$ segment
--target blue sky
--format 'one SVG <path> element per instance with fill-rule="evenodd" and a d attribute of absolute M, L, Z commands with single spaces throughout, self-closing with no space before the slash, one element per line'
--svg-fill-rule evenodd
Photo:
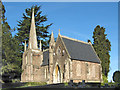
<path fill-rule="evenodd" d="M 4 2 L 118 2 L 120 0 L 1 0 Z"/>
<path fill-rule="evenodd" d="M 89 39 L 93 42 L 93 38 L 92 38 L 94 29 L 97 25 L 101 25 L 99 26 L 106 28 L 106 29 L 107 38 L 110 40 L 111 44 L 111 50 L 110 54 L 111 56 L 110 60 L 111 62 L 110 67 L 110 71 L 108 77 L 109 82 L 112 78 L 113 72 L 117 70 L 118 70 L 118 3 L 116 2 L 34 2 L 36 3 L 30 2 L 4 2 L 3 4 L 5 5 L 6 13 L 7 20 L 11 28 L 16 27 L 18 23 L 16 22 L 22 19 L 22 14 L 26 8 L 30 8 L 33 5 L 40 5 L 42 6 L 41 9 L 43 11 L 42 15 L 47 15 L 48 19 L 48 21 L 44 24 L 48 24 L 52 23 L 54 24 L 50 27 L 49 32 L 53 31 L 54 32 L 54 36 L 57 37 L 59 31 L 58 30 L 58 29 L 62 30 L 60 31 L 61 35 L 67 36 L 73 38 L 87 42 L 88 38 Z M 15 34 L 14 32 L 13 34 Z"/>

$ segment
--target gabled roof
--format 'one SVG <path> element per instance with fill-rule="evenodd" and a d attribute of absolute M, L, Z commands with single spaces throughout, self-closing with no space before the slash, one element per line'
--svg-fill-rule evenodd
<path fill-rule="evenodd" d="M 48 49 L 44 51 L 43 54 L 43 61 L 42 66 L 50 64 L 49 63 L 49 49 Z"/>
<path fill-rule="evenodd" d="M 100 61 L 95 51 L 94 50 L 94 49 L 89 43 L 78 40 L 77 40 L 63 36 L 61 36 L 62 39 L 68 52 L 71 57 L 72 61 L 73 59 L 76 60 L 80 60 L 87 61 L 91 62 L 100 63 Z"/>

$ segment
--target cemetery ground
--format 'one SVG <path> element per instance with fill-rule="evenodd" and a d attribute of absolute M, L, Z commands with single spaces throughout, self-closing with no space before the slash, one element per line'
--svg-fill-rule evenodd
<path fill-rule="evenodd" d="M 1 83 L 2 85 L 2 89 L 1 87 L 2 90 L 15 89 L 20 89 L 18 88 L 22 89 L 25 89 L 30 88 L 28 89 L 33 88 L 71 88 L 75 89 L 80 88 L 115 88 L 120 89 L 120 84 L 118 83 L 109 82 L 109 83 L 96 84 L 84 83 L 86 82 L 78 83 L 74 83 L 71 81 L 67 83 L 50 84 L 48 84 L 44 82 L 27 82 L 25 83 L 21 82 L 7 83 Z"/>

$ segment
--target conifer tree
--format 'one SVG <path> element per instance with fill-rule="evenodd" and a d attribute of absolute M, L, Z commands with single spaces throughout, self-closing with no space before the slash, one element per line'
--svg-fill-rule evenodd
<path fill-rule="evenodd" d="M 2 72 L 3 81 L 7 82 L 11 79 L 9 78 L 13 79 L 15 77 L 19 77 L 21 72 L 21 57 L 19 45 L 18 40 L 17 42 L 16 38 L 12 37 L 12 33 L 11 35 L 12 30 L 6 20 L 5 15 L 6 10 L 5 9 L 4 5 L 2 5 L 2 70 L 1 68 Z"/>
<path fill-rule="evenodd" d="M 101 27 L 99 25 L 95 27 L 97 28 L 94 29 L 93 35 L 94 43 L 93 41 L 93 46 L 97 54 L 101 61 L 102 67 L 102 72 L 107 78 L 109 70 L 110 66 L 110 56 L 109 52 L 111 51 L 111 44 L 109 40 L 108 40 L 106 36 L 108 35 L 106 34 L 105 33 L 105 28 Z"/>
<path fill-rule="evenodd" d="M 28 44 L 30 29 L 32 15 L 32 11 L 34 7 L 35 22 L 36 27 L 36 31 L 38 44 L 39 47 L 39 41 L 42 40 L 41 43 L 42 41 L 42 46 L 44 49 L 48 48 L 49 43 L 48 45 L 49 35 L 50 37 L 48 30 L 48 29 L 52 24 L 52 23 L 48 25 L 45 25 L 46 20 L 47 22 L 47 17 L 44 15 L 45 16 L 41 15 L 42 11 L 40 11 L 41 7 L 42 6 L 36 6 L 38 5 L 34 6 L 33 6 L 30 8 L 25 9 L 25 13 L 23 13 L 23 18 L 22 16 L 23 20 L 18 21 L 18 25 L 17 29 L 18 33 L 17 32 L 17 37 L 20 42 L 20 43 L 23 48 L 23 44 L 26 39 L 27 43 Z M 24 50 L 22 47 L 22 51 Z"/>

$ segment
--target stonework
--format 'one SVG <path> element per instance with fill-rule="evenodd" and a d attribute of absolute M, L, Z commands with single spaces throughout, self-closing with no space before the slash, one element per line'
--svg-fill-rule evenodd
<path fill-rule="evenodd" d="M 102 73 L 101 62 L 100 62 L 98 57 L 96 55 L 98 54 L 93 54 L 93 56 L 97 57 L 98 62 L 95 62 L 96 59 L 93 58 L 93 63 L 92 60 L 83 60 L 79 58 L 74 60 L 74 56 L 76 57 L 78 56 L 76 55 L 83 52 L 75 53 L 74 52 L 76 51 L 72 51 L 68 50 L 69 45 L 71 45 L 69 42 L 68 47 L 65 43 L 65 40 L 63 40 L 63 37 L 67 39 L 69 41 L 74 43 L 76 42 L 81 44 L 85 44 L 85 46 L 87 46 L 92 49 L 93 52 L 88 53 L 88 55 L 94 52 L 95 53 L 91 44 L 89 43 L 73 39 L 60 35 L 60 32 L 56 41 L 55 43 L 54 38 L 53 32 L 52 31 L 51 38 L 51 39 L 49 43 L 49 49 L 42 51 L 41 47 L 42 47 L 40 42 L 39 50 L 37 46 L 37 41 L 36 34 L 34 17 L 34 13 L 33 11 L 32 17 L 30 33 L 29 45 L 27 49 L 26 46 L 26 41 L 25 43 L 23 56 L 22 67 L 23 72 L 22 73 L 21 78 L 21 82 L 47 82 L 48 84 L 57 83 L 70 82 L 68 81 L 72 80 L 77 83 L 80 82 L 82 82 L 82 80 L 85 80 L 85 82 L 89 82 L 96 83 L 96 82 L 101 83 L 102 81 Z M 72 50 L 77 47 L 71 46 Z M 78 46 L 80 45 L 76 45 Z M 75 55 L 73 56 L 71 55 Z"/>

